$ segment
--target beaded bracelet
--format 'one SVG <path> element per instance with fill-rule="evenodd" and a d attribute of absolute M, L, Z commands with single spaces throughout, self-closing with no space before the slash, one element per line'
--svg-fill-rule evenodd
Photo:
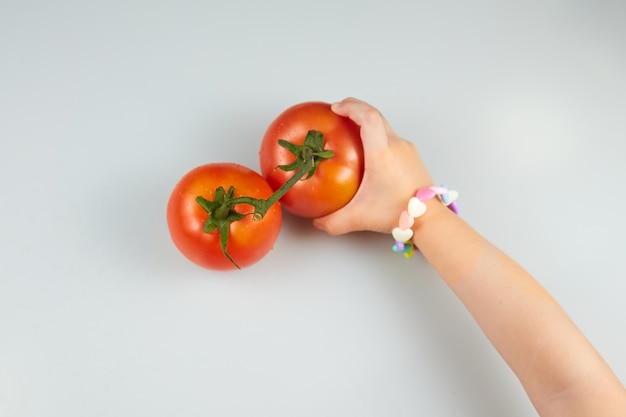
<path fill-rule="evenodd" d="M 392 235 L 395 240 L 393 247 L 393 251 L 399 253 L 403 253 L 406 258 L 410 258 L 414 255 L 415 247 L 411 240 L 413 233 L 412 227 L 414 223 L 414 219 L 421 216 L 425 213 L 427 208 L 425 202 L 437 197 L 443 204 L 456 214 L 458 214 L 458 206 L 456 202 L 458 195 L 458 191 L 450 190 L 444 185 L 439 186 L 432 186 L 419 189 L 414 196 L 409 200 L 407 209 L 402 211 L 399 218 L 399 226 L 392 229 Z"/>

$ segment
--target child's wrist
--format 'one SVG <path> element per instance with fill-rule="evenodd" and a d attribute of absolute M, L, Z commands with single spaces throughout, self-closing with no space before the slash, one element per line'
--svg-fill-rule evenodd
<path fill-rule="evenodd" d="M 414 219 L 414 223 L 413 228 L 414 232 L 414 236 L 417 231 L 425 226 L 426 224 L 431 222 L 433 218 L 437 217 L 442 213 L 450 212 L 451 210 L 437 198 L 435 198 L 425 202 L 427 208 L 426 212 L 421 216 Z"/>
<path fill-rule="evenodd" d="M 405 257 L 409 258 L 413 255 L 416 248 L 414 244 L 414 238 L 420 228 L 421 228 L 433 218 L 449 210 L 458 214 L 458 207 L 456 201 L 458 196 L 458 192 L 450 190 L 444 185 L 440 186 L 433 186 L 421 188 L 409 199 L 405 210 L 402 211 L 398 220 L 398 226 L 392 230 L 392 234 L 395 241 L 393 248 L 393 252 L 403 253 Z"/>

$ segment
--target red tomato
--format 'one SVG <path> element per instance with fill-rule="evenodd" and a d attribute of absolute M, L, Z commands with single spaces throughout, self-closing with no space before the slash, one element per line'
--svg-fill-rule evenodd
<path fill-rule="evenodd" d="M 216 189 L 221 186 L 228 190 L 230 186 L 234 186 L 234 197 L 245 196 L 261 199 L 267 199 L 274 192 L 264 178 L 256 172 L 246 167 L 231 163 L 212 163 L 195 168 L 184 176 L 175 187 L 170 197 L 167 208 L 167 221 L 170 234 L 175 246 L 190 260 L 200 266 L 216 270 L 236 269 L 235 265 L 225 256 L 220 245 L 220 234 L 217 229 L 207 234 L 203 229 L 210 214 L 195 200 L 199 195 L 212 202 L 215 198 Z M 251 214 L 230 224 L 227 252 L 241 268 L 254 264 L 267 254 L 272 248 L 278 236 L 282 221 L 281 204 L 275 203 L 261 220 L 254 220 Z M 232 207 L 235 212 L 242 214 L 254 213 L 254 208 L 247 204 L 237 204 Z"/>
<path fill-rule="evenodd" d="M 335 114 L 328 103 L 320 102 L 305 102 L 289 108 L 277 117 L 269 126 L 263 138 L 260 150 L 260 161 L 261 173 L 275 191 L 295 173 L 276 168 L 280 165 L 287 165 L 295 160 L 295 156 L 277 143 L 280 138 L 298 145 L 302 145 L 309 130 L 315 130 L 324 134 L 325 149 L 334 151 L 334 157 L 320 162 L 316 172 L 311 178 L 300 180 L 280 200 L 284 208 L 296 216 L 311 218 L 317 218 L 331 213 L 339 209 L 349 202 L 355 194 L 360 184 L 363 174 L 363 150 L 358 125 L 349 119 Z"/>

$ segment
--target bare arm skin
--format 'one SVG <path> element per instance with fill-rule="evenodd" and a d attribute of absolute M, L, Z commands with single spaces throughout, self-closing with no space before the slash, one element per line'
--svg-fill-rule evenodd
<path fill-rule="evenodd" d="M 504 253 L 489 243 L 466 223 L 437 202 L 428 208 L 438 213 L 425 222 L 420 222 L 415 231 L 414 241 L 426 258 L 472 314 L 490 341 L 515 373 L 541 416 L 626 416 L 626 391 L 612 371 L 551 295 L 527 272 Z"/>
<path fill-rule="evenodd" d="M 518 377 L 541 417 L 626 417 L 626 390 L 613 372 L 556 301 L 531 275 L 504 253 L 486 240 L 461 218 L 455 215 L 436 200 L 430 200 L 425 215 L 415 220 L 413 241 L 424 256 L 471 313 L 487 337 Z M 400 212 L 417 189 L 434 184 L 414 145 L 398 137 L 378 110 L 359 100 L 349 98 L 332 106 L 337 114 L 349 117 L 361 126 L 361 134 L 365 152 L 365 175 L 359 192 L 349 204 L 337 212 L 314 221 L 316 226 L 334 235 L 360 230 L 369 230 L 387 233 L 395 226 Z"/>

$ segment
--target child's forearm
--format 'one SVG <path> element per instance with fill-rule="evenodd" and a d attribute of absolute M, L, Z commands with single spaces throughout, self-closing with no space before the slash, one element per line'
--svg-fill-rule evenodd
<path fill-rule="evenodd" d="M 435 199 L 426 199 L 427 211 L 415 218 L 413 240 L 427 259 L 466 306 L 495 347 L 517 375 L 537 409 L 543 417 L 554 416 L 613 416 L 626 417 L 626 391 L 610 369 L 547 291 L 523 269 Z M 335 113 L 349 118 L 360 126 L 365 156 L 365 171 L 359 191 L 345 207 L 327 216 L 313 220 L 316 227 L 335 235 L 361 230 L 368 230 L 388 233 L 401 224 L 402 237 L 410 222 L 404 214 L 400 220 L 397 216 L 406 205 L 406 197 L 420 187 L 432 185 L 432 180 L 413 144 L 398 137 L 380 112 L 365 102 L 352 98 L 348 98 L 331 106 Z M 413 213 L 421 212 L 421 207 L 414 207 Z"/>
<path fill-rule="evenodd" d="M 414 242 L 425 257 L 469 310 L 494 346 L 517 375 L 538 411 L 544 416 L 555 415 L 596 415 L 626 415 L 626 391 L 606 364 L 548 292 L 528 273 L 502 252 L 489 243 L 460 218 L 433 201 L 429 206 L 430 215 L 415 227 Z M 616 395 L 623 398 L 621 404 L 615 404 Z"/>

